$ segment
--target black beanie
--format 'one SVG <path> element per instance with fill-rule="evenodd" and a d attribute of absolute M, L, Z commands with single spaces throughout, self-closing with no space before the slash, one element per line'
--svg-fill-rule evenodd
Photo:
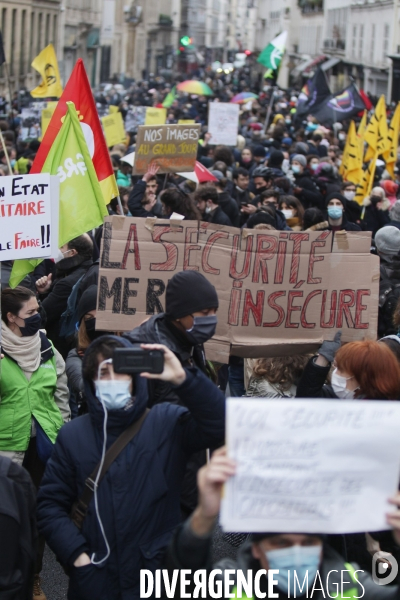
<path fill-rule="evenodd" d="M 254 229 L 255 226 L 259 224 L 266 224 L 270 225 L 275 228 L 277 224 L 275 219 L 269 212 L 260 211 L 250 216 L 245 226 L 246 228 L 250 229 Z"/>
<path fill-rule="evenodd" d="M 273 150 L 270 154 L 268 161 L 268 167 L 273 168 L 281 168 L 284 159 L 284 155 L 281 151 L 277 150 Z"/>
<path fill-rule="evenodd" d="M 175 274 L 169 282 L 166 291 L 166 314 L 173 319 L 180 318 L 205 309 L 218 308 L 219 303 L 217 294 L 214 286 L 200 273 L 196 271 L 183 271 Z"/>
<path fill-rule="evenodd" d="M 80 299 L 78 304 L 77 311 L 79 325 L 84 315 L 96 309 L 97 303 L 97 292 L 98 286 L 94 284 L 85 290 Z"/>
<path fill-rule="evenodd" d="M 328 204 L 331 200 L 335 199 L 339 200 L 342 204 L 344 209 L 346 208 L 347 204 L 347 200 L 345 196 L 344 196 L 339 192 L 333 192 L 327 196 L 325 200 L 326 206 L 328 208 Z"/>

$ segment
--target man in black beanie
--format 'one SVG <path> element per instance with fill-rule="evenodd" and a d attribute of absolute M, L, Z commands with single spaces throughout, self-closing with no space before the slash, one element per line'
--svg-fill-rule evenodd
<path fill-rule="evenodd" d="M 195 366 L 207 374 L 205 355 L 203 344 L 214 335 L 217 323 L 218 296 L 214 287 L 203 275 L 195 271 L 182 271 L 174 275 L 169 282 L 166 289 L 165 312 L 155 315 L 125 336 L 133 343 L 158 343 L 166 345 L 179 359 L 183 367 Z M 202 451 L 191 456 L 181 490 L 181 508 L 184 516 L 189 515 L 195 508 L 197 501 L 197 489 L 196 478 L 198 469 L 206 462 L 206 453 Z M 150 408 L 159 402 L 169 402 L 182 404 L 170 383 L 159 380 L 148 379 L 149 404 Z"/>
<path fill-rule="evenodd" d="M 203 275 L 196 271 L 183 271 L 174 275 L 168 284 L 166 289 L 165 312 L 154 315 L 144 323 L 125 335 L 132 343 L 160 343 L 165 345 L 174 352 L 184 367 L 196 366 L 206 373 L 206 364 L 203 344 L 214 335 L 217 323 L 218 296 L 214 287 Z M 149 380 L 149 407 L 164 401 L 178 403 L 178 398 L 170 384 L 159 380 Z"/>

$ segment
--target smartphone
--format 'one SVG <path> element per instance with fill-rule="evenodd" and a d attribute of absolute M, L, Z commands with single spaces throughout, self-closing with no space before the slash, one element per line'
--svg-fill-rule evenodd
<path fill-rule="evenodd" d="M 116 373 L 134 374 L 144 372 L 154 373 L 158 374 L 163 372 L 164 366 L 164 353 L 159 350 L 145 350 L 138 345 L 131 348 L 115 348 L 113 355 L 113 368 Z"/>

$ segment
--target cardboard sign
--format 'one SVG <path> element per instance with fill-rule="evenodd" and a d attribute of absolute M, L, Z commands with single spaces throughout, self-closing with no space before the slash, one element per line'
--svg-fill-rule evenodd
<path fill-rule="evenodd" d="M 111 147 L 117 144 L 125 143 L 126 137 L 122 116 L 123 115 L 119 112 L 109 115 L 101 117 L 101 121 L 103 126 L 106 142 L 108 147 Z"/>
<path fill-rule="evenodd" d="M 303 232 L 246 230 L 193 221 L 106 217 L 101 250 L 97 323 L 99 329 L 118 331 L 131 330 L 153 314 L 164 311 L 166 285 L 174 274 L 183 270 L 198 270 L 216 287 L 219 299 L 217 332 L 207 350 L 210 360 L 226 361 L 230 353 L 246 357 L 276 356 L 316 350 L 324 339 L 333 339 L 335 332 L 341 328 L 343 341 L 371 338 L 376 339 L 378 307 L 379 273 L 379 258 L 369 253 L 371 235 L 367 232 L 344 232 L 336 237 L 332 246 L 332 232 Z"/>
<path fill-rule="evenodd" d="M 135 166 L 135 174 L 142 174 L 146 172 L 149 165 L 153 162 L 160 166 L 159 173 L 191 172 L 194 171 L 198 147 L 198 141 L 200 133 L 200 125 L 164 125 L 160 126 L 143 126 L 139 127 L 136 141 Z"/>
<path fill-rule="evenodd" d="M 58 248 L 59 177 L 46 174 L 34 174 L 30 175 L 2 177 L 0 183 L 0 261 L 19 259 L 41 258 L 55 256 Z"/>
<path fill-rule="evenodd" d="M 145 121 L 145 125 L 160 125 L 165 124 L 166 120 L 167 108 L 161 108 L 147 107 L 146 110 Z"/>
<path fill-rule="evenodd" d="M 400 425 L 400 403 L 387 401 L 368 401 L 281 399 L 277 400 L 242 398 L 230 398 L 227 402 L 227 438 L 228 454 L 237 464 L 237 473 L 226 483 L 221 515 L 221 523 L 226 531 L 247 532 L 318 533 L 335 534 L 387 530 L 386 513 L 392 511 L 387 499 L 397 493 L 400 462 L 400 446 L 398 442 L 398 433 Z"/>
<path fill-rule="evenodd" d="M 209 110 L 208 131 L 211 135 L 210 144 L 216 145 L 220 144 L 230 146 L 236 146 L 237 142 L 239 113 L 239 105 L 232 103 L 211 102 L 209 105 Z"/>

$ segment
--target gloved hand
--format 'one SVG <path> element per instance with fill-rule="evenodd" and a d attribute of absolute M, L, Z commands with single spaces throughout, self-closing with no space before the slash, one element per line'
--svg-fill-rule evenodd
<path fill-rule="evenodd" d="M 319 354 L 323 356 L 329 363 L 333 362 L 335 355 L 341 346 L 341 336 L 342 332 L 338 331 L 335 335 L 333 342 L 327 340 L 323 342 L 319 351 Z"/>

